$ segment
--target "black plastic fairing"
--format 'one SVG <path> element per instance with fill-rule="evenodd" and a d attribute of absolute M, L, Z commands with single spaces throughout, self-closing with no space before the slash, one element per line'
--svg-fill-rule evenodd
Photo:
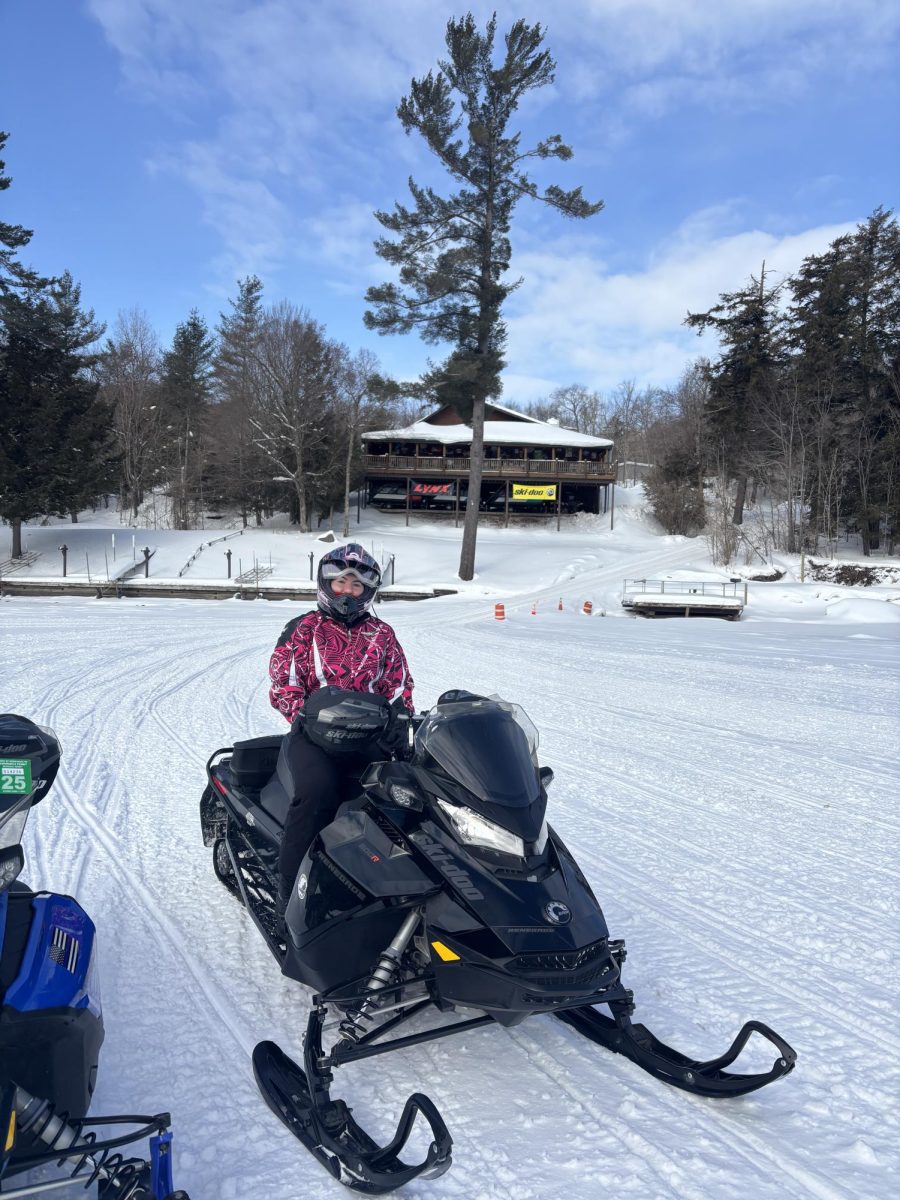
<path fill-rule="evenodd" d="M 416 848 L 442 877 L 445 889 L 456 904 L 471 913 L 474 927 L 487 927 L 501 940 L 509 954 L 540 950 L 571 951 L 608 937 L 608 930 L 602 911 L 590 890 L 583 886 L 569 860 L 561 855 L 559 869 L 542 880 L 533 880 L 525 876 L 505 877 L 463 850 L 459 843 L 434 822 L 426 820 L 419 831 L 409 835 Z M 548 913 L 565 918 L 562 923 L 552 919 Z"/>

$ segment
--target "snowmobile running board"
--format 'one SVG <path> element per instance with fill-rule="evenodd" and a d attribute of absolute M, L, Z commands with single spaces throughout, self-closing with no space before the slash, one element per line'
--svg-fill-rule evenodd
<path fill-rule="evenodd" d="M 719 1057 L 705 1062 L 691 1059 L 662 1042 L 643 1025 L 631 1023 L 628 1003 L 617 1013 L 615 1001 L 609 1005 L 614 1015 L 611 1020 L 589 1005 L 557 1012 L 555 1016 L 592 1041 L 614 1052 L 623 1054 L 648 1073 L 666 1082 L 696 1095 L 718 1098 L 744 1095 L 788 1074 L 796 1063 L 796 1052 L 783 1038 L 763 1023 L 751 1020 L 745 1023 L 726 1052 Z M 779 1054 L 769 1072 L 750 1074 L 733 1073 L 726 1070 L 738 1057 L 753 1033 L 759 1033 L 775 1046 Z"/>

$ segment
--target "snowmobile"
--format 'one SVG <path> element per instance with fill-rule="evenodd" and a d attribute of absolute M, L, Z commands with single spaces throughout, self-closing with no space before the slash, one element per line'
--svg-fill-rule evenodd
<path fill-rule="evenodd" d="M 372 764 L 362 773 L 360 792 L 314 840 L 301 865 L 281 924 L 275 908 L 278 846 L 293 787 L 281 736 L 253 738 L 216 751 L 207 763 L 208 785 L 200 801 L 202 833 L 219 880 L 242 901 L 286 976 L 314 989 L 301 1067 L 269 1040 L 256 1045 L 253 1061 L 257 1083 L 268 1106 L 334 1176 L 354 1190 L 381 1195 L 419 1176 L 435 1178 L 450 1166 L 452 1139 L 434 1103 L 421 1093 L 410 1095 L 390 1144 L 379 1146 L 356 1121 L 344 1101 L 330 1095 L 334 1069 L 352 1062 L 493 1024 L 510 1027 L 538 1014 L 551 1014 L 597 1044 L 626 1056 L 646 1072 L 698 1096 L 741 1096 L 788 1074 L 797 1056 L 785 1040 L 761 1022 L 747 1021 L 725 1054 L 704 1063 L 672 1049 L 633 1019 L 633 994 L 622 983 L 625 943 L 611 938 L 600 906 L 565 842 L 546 821 L 547 793 L 554 772 L 537 762 L 538 733 L 519 705 L 458 690 L 443 693 L 433 709 L 411 719 L 407 753 Z M 322 745 L 380 737 L 391 719 L 379 697 L 326 688 L 317 693 L 316 715 L 305 717 L 306 733 Z M 754 1033 L 770 1040 L 778 1055 L 769 1071 L 746 1075 L 729 1069 Z M 430 1126 L 431 1143 L 423 1161 L 409 1164 L 400 1157 L 419 1116 Z M 429 1009 L 430 1027 L 395 1037 L 395 1031 Z M 322 1035 L 328 1018 L 339 1024 L 337 1039 L 326 1049 Z"/>
<path fill-rule="evenodd" d="M 28 888 L 19 878 L 25 864 L 21 838 L 30 810 L 48 794 L 60 764 L 60 745 L 53 731 L 12 713 L 0 715 L 0 1197 L 95 1197 L 99 1200 L 189 1200 L 185 1192 L 175 1190 L 172 1179 L 172 1138 L 169 1114 L 92 1117 L 87 1116 L 97 1077 L 99 1054 L 104 1035 L 96 957 L 96 927 L 82 907 L 72 897 Z M 150 1160 L 122 1155 L 122 1148 L 150 1138 Z"/>

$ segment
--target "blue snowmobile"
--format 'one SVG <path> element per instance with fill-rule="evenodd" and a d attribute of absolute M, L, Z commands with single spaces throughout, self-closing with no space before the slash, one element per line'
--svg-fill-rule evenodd
<path fill-rule="evenodd" d="M 94 1197 L 98 1200 L 188 1200 L 187 1193 L 175 1190 L 172 1178 L 172 1138 L 169 1115 L 88 1117 L 88 1111 L 95 1086 L 104 1028 L 99 996 L 95 950 L 96 926 L 72 897 L 31 889 L 18 879 L 25 865 L 21 839 L 30 809 L 46 796 L 58 771 L 61 750 L 53 731 L 16 714 L 0 714 L 0 1196 L 5 1200 L 17 1197 Z M 149 1159 L 124 1155 L 122 1149 L 150 1138 Z"/>

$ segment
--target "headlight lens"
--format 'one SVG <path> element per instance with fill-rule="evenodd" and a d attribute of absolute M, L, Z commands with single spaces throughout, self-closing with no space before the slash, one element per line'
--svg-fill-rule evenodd
<path fill-rule="evenodd" d="M 452 805 L 441 798 L 437 798 L 437 804 L 448 818 L 461 841 L 466 844 L 481 846 L 519 857 L 525 857 L 525 851 L 523 839 L 480 815 L 468 807 Z"/>
<path fill-rule="evenodd" d="M 401 785 L 395 784 L 391 784 L 389 788 L 389 794 L 393 802 L 402 807 L 407 808 L 411 808 L 420 807 L 420 802 L 417 793 L 411 789 Z"/>

